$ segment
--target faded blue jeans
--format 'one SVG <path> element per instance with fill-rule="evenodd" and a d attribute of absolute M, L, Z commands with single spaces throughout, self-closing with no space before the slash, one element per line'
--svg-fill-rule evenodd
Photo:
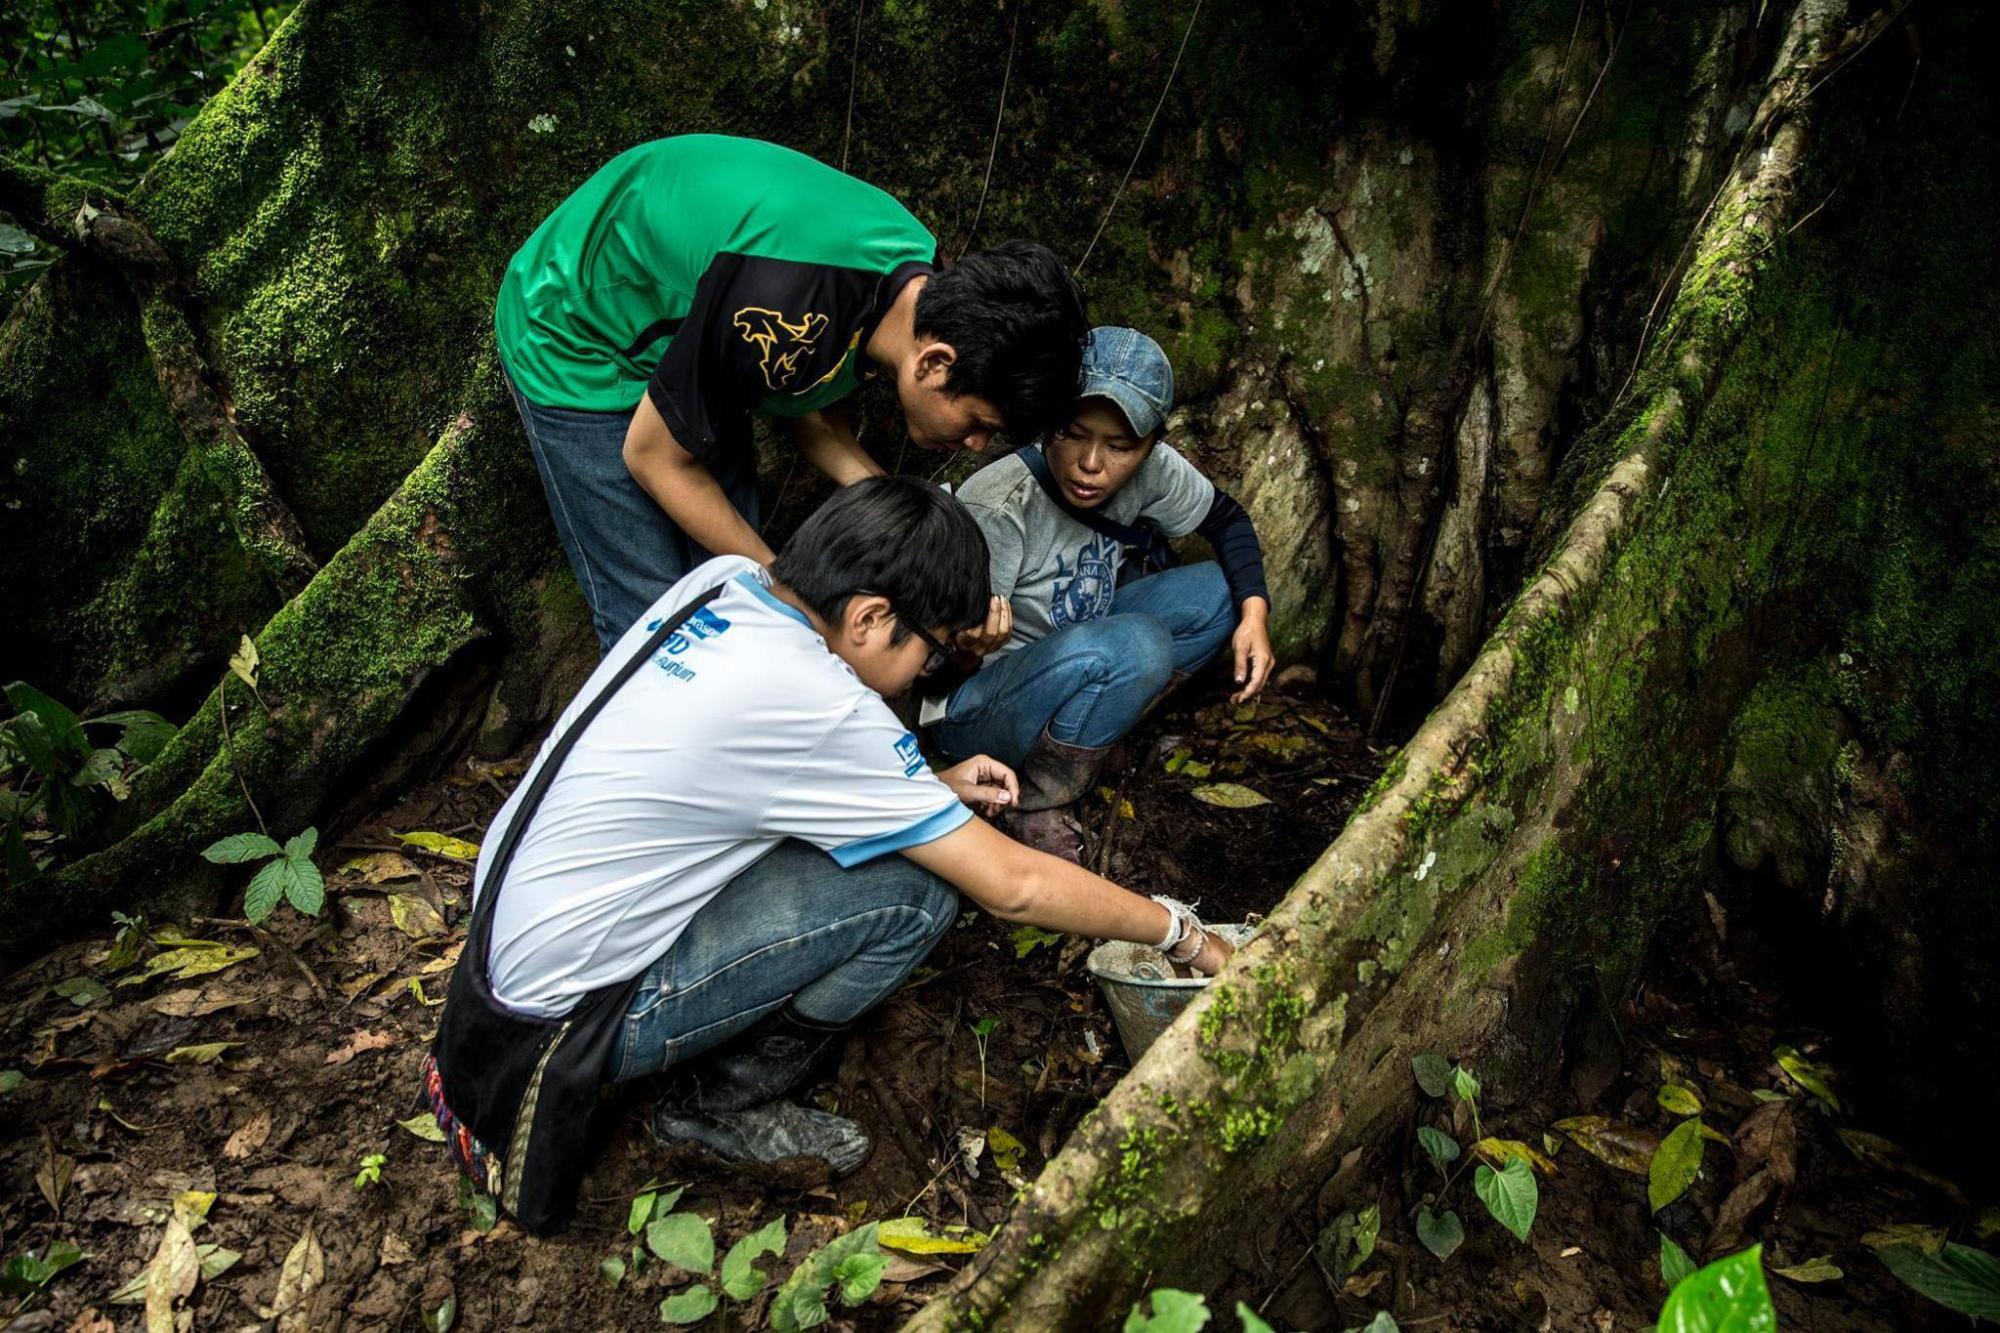
<path fill-rule="evenodd" d="M 947 715 L 932 726 L 933 741 L 954 761 L 985 753 L 1015 768 L 1022 763 L 1045 727 L 1058 742 L 1093 748 L 1112 745 L 1134 726 L 1150 702 L 1179 674 L 1192 674 L 1228 641 L 1238 617 L 1225 577 L 1216 563 L 1205 562 L 1162 571 L 1119 586 L 1109 615 L 1057 631 L 1032 644 L 988 661 L 951 696 Z"/>
<path fill-rule="evenodd" d="M 615 1082 L 658 1073 L 727 1040 L 790 1000 L 803 1017 L 821 1024 L 844 1024 L 891 995 L 957 919 L 958 899 L 951 885 L 894 853 L 847 869 L 810 844 L 789 839 L 735 878 L 699 910 L 670 948 L 643 976 L 626 1014 L 616 1055 Z"/>
<path fill-rule="evenodd" d="M 508 376 L 508 386 L 520 416 L 565 554 L 591 610 L 602 653 L 607 651 L 667 589 L 710 555 L 677 526 L 630 474 L 621 452 L 633 413 L 584 411 L 544 406 L 528 400 Z M 708 465 L 733 506 L 755 530 L 762 522 L 753 450 L 724 451 Z"/>

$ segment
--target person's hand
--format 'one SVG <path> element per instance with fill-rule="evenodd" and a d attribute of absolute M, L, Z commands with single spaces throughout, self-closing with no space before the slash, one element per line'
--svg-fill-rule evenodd
<path fill-rule="evenodd" d="M 963 803 L 990 818 L 1015 805 L 1019 797 L 1018 781 L 1014 772 L 1005 765 L 985 755 L 978 755 L 941 772 L 939 777 Z"/>
<path fill-rule="evenodd" d="M 1013 620 L 1010 601 L 1006 598 L 995 596 L 990 599 L 988 612 L 984 625 L 961 631 L 954 641 L 954 646 L 983 657 L 1004 645 L 1011 637 Z"/>
<path fill-rule="evenodd" d="M 1213 929 L 1204 930 L 1205 943 L 1190 964 L 1195 971 L 1206 976 L 1213 976 L 1233 954 L 1234 946 Z"/>
<path fill-rule="evenodd" d="M 1239 624 L 1233 635 L 1234 678 L 1239 690 L 1230 696 L 1232 703 L 1243 703 L 1255 698 L 1262 690 L 1274 664 L 1274 656 L 1267 630 L 1268 603 L 1260 597 L 1251 597 L 1242 604 Z"/>

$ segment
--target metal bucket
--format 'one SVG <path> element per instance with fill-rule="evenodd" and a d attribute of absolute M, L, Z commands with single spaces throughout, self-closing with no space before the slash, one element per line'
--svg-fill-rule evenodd
<path fill-rule="evenodd" d="M 1087 957 L 1087 968 L 1100 985 L 1129 1058 L 1134 1063 L 1209 981 L 1203 975 L 1179 979 L 1158 949 L 1136 943 L 1113 941 L 1098 945 Z M 1206 927 L 1238 947 L 1250 938 L 1254 928 L 1241 924 Z"/>

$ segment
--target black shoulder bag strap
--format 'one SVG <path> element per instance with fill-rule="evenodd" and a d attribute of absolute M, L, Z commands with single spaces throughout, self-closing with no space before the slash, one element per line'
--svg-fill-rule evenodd
<path fill-rule="evenodd" d="M 1128 525 L 1115 521 L 1095 510 L 1079 510 L 1069 503 L 1053 477 L 1040 445 L 1031 445 L 1020 450 L 1019 455 L 1043 491 L 1060 510 L 1079 523 L 1138 552 L 1143 573 L 1154 573 L 1176 567 L 1179 562 L 1169 542 L 1158 529 L 1144 523 Z"/>
<path fill-rule="evenodd" d="M 542 801 L 576 742 L 610 699 L 690 617 L 720 594 L 721 584 L 697 596 L 654 629 L 640 649 L 616 671 L 549 748 L 506 829 L 493 848 L 491 870 L 475 899 L 467 938 L 432 1045 L 445 1107 L 487 1156 L 484 1182 L 528 1232 L 539 1235 L 562 1229 L 571 1215 L 576 1189 L 594 1148 L 590 1124 L 597 1109 L 601 1083 L 638 977 L 589 992 L 565 1015 L 545 1018 L 506 1009 L 492 993 L 489 956 L 492 923 L 510 863 Z M 463 1153 L 453 1148 L 462 1168 L 470 1169 Z"/>
<path fill-rule="evenodd" d="M 540 767 L 498 846 L 484 893 L 480 894 L 466 946 L 482 983 L 487 983 L 487 948 L 490 923 L 503 879 L 522 836 L 565 760 L 592 721 L 616 693 L 694 613 L 719 596 L 724 586 L 719 584 L 703 592 L 666 619 L 653 631 L 640 650 L 613 675 L 553 746 L 546 761 Z"/>

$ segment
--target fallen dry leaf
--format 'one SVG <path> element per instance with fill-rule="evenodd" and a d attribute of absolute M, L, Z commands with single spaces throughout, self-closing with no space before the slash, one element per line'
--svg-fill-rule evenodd
<path fill-rule="evenodd" d="M 93 1306 L 81 1311 L 65 1333 L 116 1333 L 116 1327 L 113 1321 L 103 1315 Z"/>
<path fill-rule="evenodd" d="M 361 1053 L 393 1045 L 399 1039 L 394 1032 L 357 1030 L 350 1034 L 344 1043 L 327 1054 L 324 1064 L 331 1065 L 345 1064 Z"/>
<path fill-rule="evenodd" d="M 1748 1115 L 1736 1131 L 1735 1140 L 1739 1156 L 1739 1171 L 1746 1174 L 1755 1167 L 1767 1165 L 1776 1173 L 1780 1187 L 1788 1191 L 1797 1177 L 1796 1150 L 1796 1124 L 1789 1101 L 1763 1104 Z"/>
<path fill-rule="evenodd" d="M 1738 1247 L 1750 1222 L 1766 1204 L 1780 1192 L 1780 1182 L 1773 1169 L 1765 1168 L 1735 1186 L 1719 1208 L 1706 1250 L 1710 1254 L 1731 1252 Z"/>
<path fill-rule="evenodd" d="M 356 875 L 367 883 L 377 884 L 419 876 L 421 871 L 414 863 L 399 853 L 391 852 L 378 852 L 349 860 L 341 865 L 337 873 Z"/>
<path fill-rule="evenodd" d="M 387 1266 L 403 1264 L 411 1261 L 413 1256 L 409 1243 L 396 1232 L 385 1232 L 379 1245 L 378 1262 L 382 1265 Z"/>
<path fill-rule="evenodd" d="M 263 1318 L 276 1318 L 278 1333 L 307 1333 L 311 1295 L 325 1279 L 324 1255 L 312 1226 L 309 1222 L 300 1237 L 285 1258 L 272 1305 L 257 1311 Z"/>
<path fill-rule="evenodd" d="M 204 1016 L 226 1009 L 254 1002 L 258 997 L 252 994 L 235 991 L 223 985 L 215 984 L 207 986 L 185 988 L 164 993 L 151 1000 L 148 1005 L 152 1010 L 165 1016 L 183 1018 Z"/>
<path fill-rule="evenodd" d="M 1647 1176 L 1653 1156 L 1659 1145 L 1659 1138 L 1647 1130 L 1617 1122 L 1600 1115 L 1586 1115 L 1558 1121 L 1552 1127 L 1567 1136 L 1587 1153 L 1616 1169 L 1640 1176 Z"/>
<path fill-rule="evenodd" d="M 225 1142 L 222 1153 L 226 1160 L 243 1161 L 265 1144 L 271 1134 L 272 1118 L 268 1112 L 259 1112 L 236 1129 Z"/>
<path fill-rule="evenodd" d="M 422 940 L 444 933 L 445 925 L 437 909 L 424 899 L 412 894 L 389 894 L 389 905 L 393 921 L 397 928 L 413 939 Z"/>
<path fill-rule="evenodd" d="M 189 1229 L 177 1212 L 169 1218 L 158 1248 L 148 1270 L 145 1286 L 145 1333 L 176 1333 L 177 1310 L 193 1293 L 200 1273 L 200 1258 Z"/>

